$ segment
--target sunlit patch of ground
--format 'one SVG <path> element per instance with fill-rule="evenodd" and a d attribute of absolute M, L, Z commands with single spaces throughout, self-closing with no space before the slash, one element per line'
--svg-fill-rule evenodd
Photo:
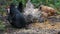
<path fill-rule="evenodd" d="M 40 23 L 34 23 L 33 22 L 32 27 L 44 29 L 60 29 L 60 22 L 53 23 L 51 24 L 47 21 L 48 22 Z"/>
<path fill-rule="evenodd" d="M 52 22 L 48 20 L 42 23 L 37 22 L 30 25 L 32 25 L 32 27 L 44 29 L 59 29 L 60 31 L 60 22 Z M 60 18 L 60 14 L 59 16 L 56 16 L 56 18 Z"/>

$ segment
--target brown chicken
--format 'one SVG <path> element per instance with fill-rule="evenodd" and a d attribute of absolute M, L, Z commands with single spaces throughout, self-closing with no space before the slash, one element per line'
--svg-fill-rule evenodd
<path fill-rule="evenodd" d="M 46 15 L 44 14 L 48 14 L 48 16 L 52 16 L 56 14 L 56 10 L 54 8 L 42 5 L 39 7 L 39 11 L 40 10 L 45 13 L 42 14 Z"/>

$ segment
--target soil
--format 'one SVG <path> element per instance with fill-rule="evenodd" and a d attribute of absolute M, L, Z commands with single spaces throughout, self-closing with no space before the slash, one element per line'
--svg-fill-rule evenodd
<path fill-rule="evenodd" d="M 54 18 L 52 17 L 50 18 L 46 21 L 42 23 L 37 22 L 35 23 L 30 24 L 26 27 L 28 28 L 19 28 L 21 29 L 17 28 L 13 28 L 8 22 L 6 25 L 6 30 L 4 31 L 0 31 L 0 34 L 59 34 L 60 32 L 60 16 L 54 16 Z M 6 22 L 5 21 L 5 23 L 6 23 Z"/>

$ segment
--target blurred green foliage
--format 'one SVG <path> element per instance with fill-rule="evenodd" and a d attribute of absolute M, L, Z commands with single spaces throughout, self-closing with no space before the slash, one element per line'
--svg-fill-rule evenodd
<path fill-rule="evenodd" d="M 31 3 L 36 7 L 34 8 L 38 8 L 40 5 L 44 4 L 42 5 L 46 5 L 54 8 L 59 11 L 56 12 L 59 14 L 60 14 L 60 0 L 31 0 Z M 28 0 L 0 0 L 0 14 L 4 14 L 6 12 L 5 8 L 12 3 L 16 4 L 17 6 L 20 1 L 22 2 L 24 7 L 25 7 Z M 0 22 L 0 29 L 4 29 L 5 26 L 1 24 L 3 22 Z M 1 20 L 0 19 L 0 21 L 1 21 Z"/>
<path fill-rule="evenodd" d="M 2 20 L 0 20 L 0 30 L 5 30 L 5 25 L 4 25 Z"/>

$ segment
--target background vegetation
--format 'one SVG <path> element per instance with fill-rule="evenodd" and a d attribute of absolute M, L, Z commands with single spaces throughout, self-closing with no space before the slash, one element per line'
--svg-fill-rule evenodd
<path fill-rule="evenodd" d="M 60 14 L 60 0 L 31 0 L 31 2 L 35 7 L 36 8 L 37 8 L 42 4 L 55 8 L 57 11 L 58 9 L 57 13 Z M 17 6 L 20 1 L 23 3 L 24 7 L 25 7 L 28 0 L 0 0 L 0 14 L 2 14 L 2 16 L 5 15 L 6 11 L 7 10 L 5 10 L 8 5 L 10 5 L 11 2 L 12 4 L 12 2 L 16 4 Z M 3 29 L 5 26 L 4 27 L 2 23 L 3 21 L 2 22 L 0 18 L 0 29 Z"/>

